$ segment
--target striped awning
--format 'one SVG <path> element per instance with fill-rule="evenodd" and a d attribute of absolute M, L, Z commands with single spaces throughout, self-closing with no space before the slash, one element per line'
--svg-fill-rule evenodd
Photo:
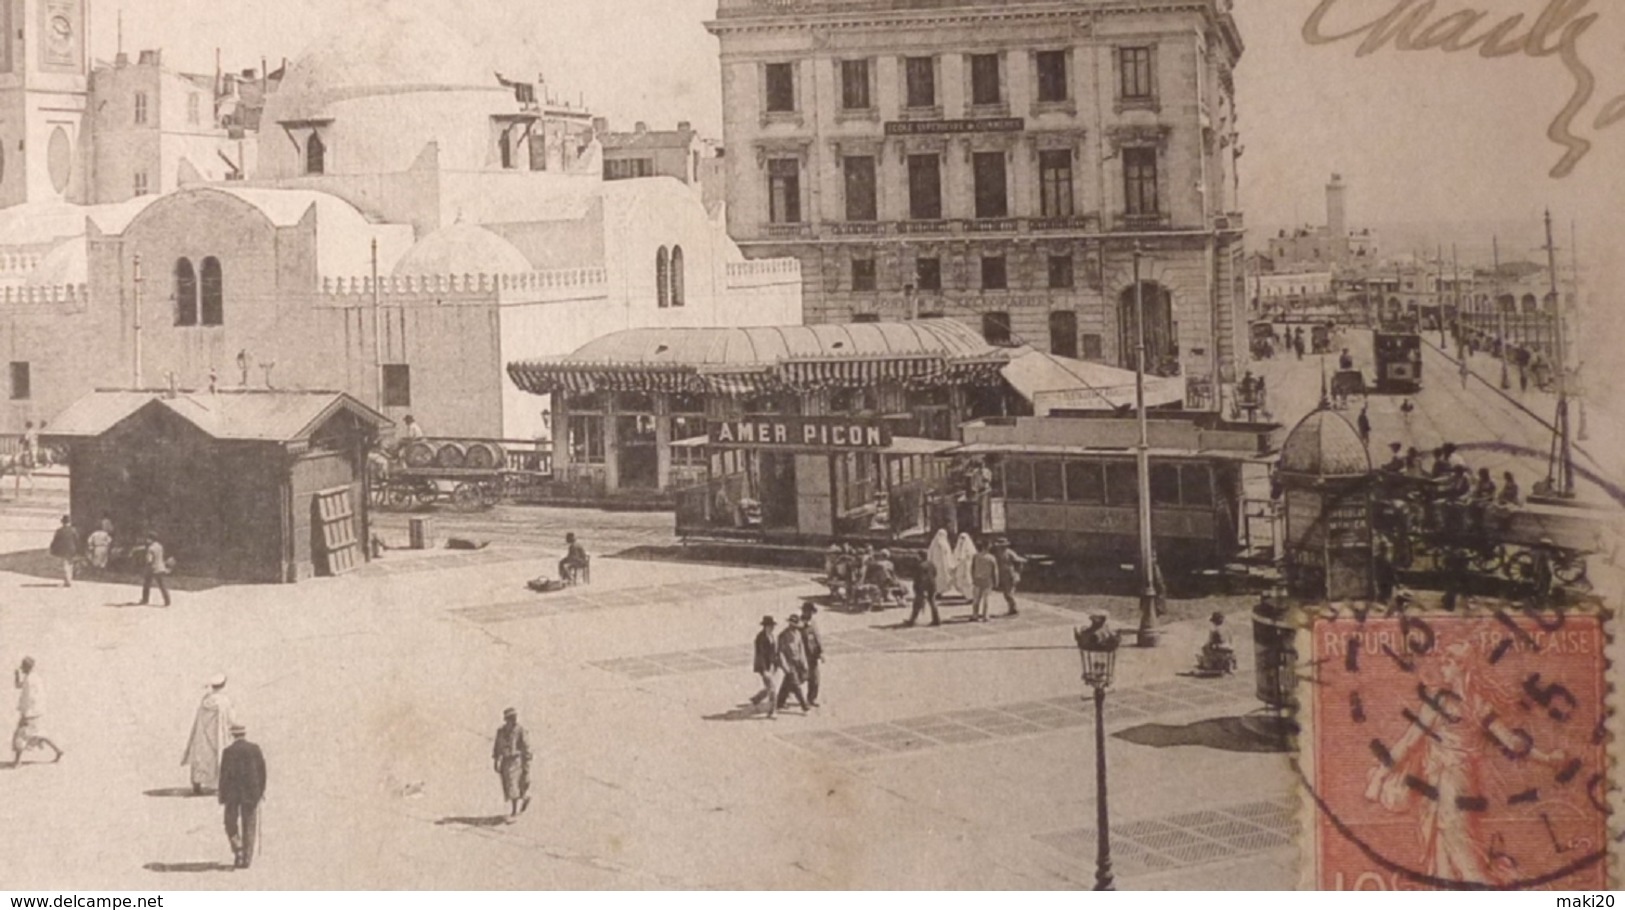
<path fill-rule="evenodd" d="M 558 391 L 581 394 L 601 391 L 622 392 L 701 393 L 708 391 L 706 383 L 691 369 L 679 367 L 653 367 L 637 365 L 544 363 L 510 363 L 508 370 L 510 377 L 519 389 L 534 394 L 547 394 Z"/>
<path fill-rule="evenodd" d="M 785 391 L 799 392 L 827 388 L 861 388 L 892 381 L 916 388 L 956 385 L 997 385 L 1002 382 L 999 371 L 1009 358 L 962 360 L 951 360 L 940 355 L 878 358 L 859 357 L 787 360 L 777 364 L 730 367 L 596 363 L 573 363 L 563 360 L 513 363 L 507 369 L 516 387 L 531 394 L 614 392 L 704 393 L 740 397 Z"/>

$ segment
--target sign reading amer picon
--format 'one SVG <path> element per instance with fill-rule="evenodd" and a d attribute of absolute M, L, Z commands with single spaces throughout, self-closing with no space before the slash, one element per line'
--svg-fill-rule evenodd
<path fill-rule="evenodd" d="M 838 417 L 765 417 L 742 420 L 708 423 L 709 445 L 730 448 L 784 448 L 832 450 L 879 450 L 892 446 L 892 435 L 888 427 L 878 421 Z"/>

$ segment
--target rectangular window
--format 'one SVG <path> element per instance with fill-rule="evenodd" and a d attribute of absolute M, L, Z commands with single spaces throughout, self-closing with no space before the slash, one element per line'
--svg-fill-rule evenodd
<path fill-rule="evenodd" d="M 1064 502 L 1063 471 L 1063 462 L 1050 460 L 1034 462 L 1034 499 L 1041 502 Z"/>
<path fill-rule="evenodd" d="M 1151 47 L 1125 47 L 1119 49 L 1120 87 L 1120 96 L 1123 100 L 1144 101 L 1154 98 L 1154 76 Z"/>
<path fill-rule="evenodd" d="M 784 113 L 796 111 L 795 86 L 795 68 L 793 63 L 771 63 L 765 65 L 766 97 L 766 110 L 770 113 Z"/>
<path fill-rule="evenodd" d="M 1153 505 L 1176 506 L 1180 505 L 1178 466 L 1173 464 L 1152 464 L 1150 472 L 1150 497 Z"/>
<path fill-rule="evenodd" d="M 872 107 L 870 89 L 870 62 L 866 60 L 847 60 L 841 62 L 842 94 L 842 108 L 850 111 L 867 110 Z"/>
<path fill-rule="evenodd" d="M 1050 352 L 1054 355 L 1076 359 L 1078 354 L 1077 314 L 1071 310 L 1059 310 L 1049 313 Z"/>
<path fill-rule="evenodd" d="M 1037 100 L 1042 103 L 1065 102 L 1069 97 L 1067 51 L 1040 51 L 1036 55 L 1038 82 Z"/>
<path fill-rule="evenodd" d="M 999 311 L 982 313 L 982 332 L 985 341 L 993 345 L 1010 345 L 1012 340 L 1011 320 L 1008 312 Z"/>
<path fill-rule="evenodd" d="M 858 313 L 853 315 L 852 322 L 857 323 L 878 323 L 880 319 L 879 313 Z"/>
<path fill-rule="evenodd" d="M 1103 336 L 1099 334 L 1085 334 L 1081 336 L 1082 348 L 1082 359 L 1096 362 L 1104 360 Z"/>
<path fill-rule="evenodd" d="M 852 278 L 852 291 L 857 292 L 873 292 L 876 288 L 876 261 L 870 257 L 869 259 L 854 259 L 851 264 Z"/>
<path fill-rule="evenodd" d="M 1111 462 L 1106 465 L 1106 483 L 1107 505 L 1117 507 L 1132 507 L 1138 505 L 1138 474 L 1136 464 L 1130 460 L 1123 462 Z"/>
<path fill-rule="evenodd" d="M 136 125 L 145 125 L 148 121 L 148 95 L 144 92 L 136 92 L 133 99 L 133 120 Z"/>
<path fill-rule="evenodd" d="M 27 400 L 31 398 L 31 368 L 29 362 L 10 362 L 10 400 Z"/>
<path fill-rule="evenodd" d="M 1071 217 L 1074 213 L 1074 203 L 1072 153 L 1069 149 L 1040 151 L 1039 159 L 1042 215 L 1046 217 Z"/>
<path fill-rule="evenodd" d="M 568 446 L 570 461 L 575 464 L 603 464 L 605 460 L 604 431 L 604 417 L 592 415 L 571 415 L 567 420 Z"/>
<path fill-rule="evenodd" d="M 1006 460 L 1004 468 L 1004 494 L 1006 498 L 1015 501 L 1032 501 L 1034 497 L 1033 470 L 1033 462 L 1017 459 Z"/>
<path fill-rule="evenodd" d="M 975 193 L 976 218 L 1002 218 L 1008 215 L 1005 155 L 1002 151 L 974 153 L 973 162 Z"/>
<path fill-rule="evenodd" d="M 906 99 L 906 107 L 914 109 L 932 108 L 937 105 L 936 90 L 935 57 L 910 57 L 905 59 Z"/>
<path fill-rule="evenodd" d="M 981 260 L 981 285 L 983 290 L 1004 290 L 1008 288 L 1007 273 L 1007 262 L 1005 256 L 984 256 Z"/>
<path fill-rule="evenodd" d="M 1211 508 L 1213 504 L 1212 478 L 1209 467 L 1205 465 L 1185 465 L 1180 467 L 1181 491 L 1181 501 L 1183 506 L 1198 508 Z"/>
<path fill-rule="evenodd" d="M 1105 500 L 1105 483 L 1102 465 L 1097 462 L 1076 461 L 1067 463 L 1065 472 L 1067 501 L 1091 504 L 1103 504 Z"/>
<path fill-rule="evenodd" d="M 1159 213 L 1157 150 L 1153 148 L 1126 148 L 1122 151 L 1125 185 L 1125 212 L 1130 215 L 1155 215 Z"/>
<path fill-rule="evenodd" d="M 996 105 L 1003 101 L 1000 67 L 1000 57 L 996 54 L 974 54 L 970 56 L 972 87 L 972 105 Z"/>
<path fill-rule="evenodd" d="M 615 180 L 641 178 L 654 176 L 654 164 L 653 159 L 647 158 L 605 160 L 604 165 L 604 180 Z"/>
<path fill-rule="evenodd" d="M 1069 255 L 1051 255 L 1048 260 L 1048 283 L 1050 289 L 1072 289 L 1074 285 L 1073 257 Z"/>
<path fill-rule="evenodd" d="M 793 224 L 801 222 L 800 201 L 800 163 L 798 159 L 787 158 L 769 160 L 770 219 L 773 224 Z"/>
<path fill-rule="evenodd" d="M 411 407 L 411 381 L 410 366 L 403 364 L 383 364 L 382 369 L 382 393 L 383 407 Z"/>
<path fill-rule="evenodd" d="M 917 288 L 922 291 L 942 291 L 941 259 L 936 257 L 923 257 L 916 260 L 916 266 L 915 271 Z"/>
<path fill-rule="evenodd" d="M 142 170 L 135 173 L 133 179 L 133 191 L 135 196 L 141 196 L 148 195 L 150 191 L 147 171 Z"/>
<path fill-rule="evenodd" d="M 868 156 L 845 157 L 843 164 L 845 187 L 846 221 L 862 222 L 876 221 L 877 212 L 876 158 Z"/>
<path fill-rule="evenodd" d="M 939 156 L 934 154 L 908 155 L 910 206 L 910 218 L 914 220 L 937 220 L 942 218 L 942 206 Z"/>

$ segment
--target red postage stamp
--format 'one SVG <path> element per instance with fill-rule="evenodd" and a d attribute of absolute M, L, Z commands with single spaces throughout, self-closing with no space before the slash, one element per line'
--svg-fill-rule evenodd
<path fill-rule="evenodd" d="M 1606 887 L 1608 876 L 1608 709 L 1605 617 L 1509 607 L 1465 615 L 1433 613 L 1387 616 L 1348 614 L 1318 618 L 1308 625 L 1310 668 L 1300 689 L 1305 713 L 1300 765 L 1311 826 L 1314 886 L 1326 890 L 1533 888 L 1592 890 Z"/>

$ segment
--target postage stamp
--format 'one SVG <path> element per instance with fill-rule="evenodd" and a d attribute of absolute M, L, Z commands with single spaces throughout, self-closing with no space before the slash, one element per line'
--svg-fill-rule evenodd
<path fill-rule="evenodd" d="M 1299 636 L 1301 724 L 1298 755 L 1306 833 L 1304 883 L 1319 890 L 1534 889 L 1593 890 L 1609 885 L 1609 707 L 1607 613 L 1479 604 L 1475 609 L 1389 612 L 1331 611 L 1305 622 Z"/>

